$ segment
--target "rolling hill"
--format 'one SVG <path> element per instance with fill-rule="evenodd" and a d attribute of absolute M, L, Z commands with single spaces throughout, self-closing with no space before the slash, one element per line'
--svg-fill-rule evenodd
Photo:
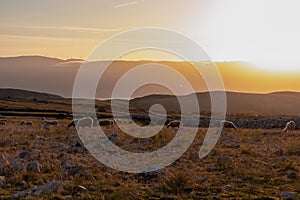
<path fill-rule="evenodd" d="M 42 100 L 56 100 L 63 99 L 63 97 L 56 95 L 45 93 L 30 91 L 18 89 L 1 89 L 0 87 L 0 99 L 14 99 L 31 100 L 35 100 L 33 99 Z"/>
<path fill-rule="evenodd" d="M 300 93 L 294 92 L 278 92 L 266 94 L 236 93 L 238 92 L 226 92 L 227 102 L 227 115 L 237 115 L 244 116 L 242 115 L 263 116 L 300 116 Z M 142 109 L 144 107 L 150 108 L 149 107 L 154 104 L 161 104 L 165 106 L 166 110 L 177 113 L 180 111 L 178 102 L 175 96 L 167 95 L 152 95 L 132 100 L 132 104 L 134 107 Z M 210 97 L 208 92 L 201 93 L 197 93 L 197 96 L 200 107 L 201 113 L 210 113 L 210 105 L 211 107 Z M 186 101 L 189 101 L 189 96 L 182 96 L 178 98 L 185 98 Z M 191 111 L 193 110 L 193 107 L 190 107 Z"/>
<path fill-rule="evenodd" d="M 300 93 L 294 92 L 277 92 L 266 94 L 236 93 L 238 92 L 226 92 L 227 100 L 227 114 L 230 116 L 270 116 L 291 116 L 300 117 Z M 149 95 L 147 96 L 141 97 L 130 100 L 130 105 L 132 109 L 147 113 L 150 107 L 155 104 L 162 104 L 169 113 L 180 113 L 180 108 L 176 96 L 168 95 Z M 64 102 L 65 106 L 71 109 L 71 101 L 60 96 L 51 94 L 30 91 L 17 89 L 0 89 L 0 99 L 19 99 L 32 100 L 36 99 L 41 100 L 60 100 L 60 102 Z M 199 102 L 201 113 L 210 113 L 210 96 L 208 92 L 196 93 Z M 109 105 L 109 101 L 103 101 L 97 100 L 97 105 Z M 190 99 L 190 95 L 177 97 L 189 102 Z M 189 108 L 192 114 L 194 110 L 194 105 Z M 119 100 L 123 103 L 126 103 L 126 100 Z"/>

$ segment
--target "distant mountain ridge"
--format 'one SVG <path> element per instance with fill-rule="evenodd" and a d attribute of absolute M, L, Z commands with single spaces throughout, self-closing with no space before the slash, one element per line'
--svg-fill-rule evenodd
<path fill-rule="evenodd" d="M 263 116 L 293 116 L 300 117 L 300 92 L 277 92 L 266 94 L 259 94 L 232 92 L 226 92 L 227 106 L 227 115 L 237 115 L 244 116 L 242 115 Z M 175 96 L 167 95 L 151 95 L 146 97 L 137 98 L 132 100 L 132 105 L 139 109 L 148 108 L 155 104 L 161 104 L 168 110 L 175 113 L 180 113 L 180 108 L 178 102 Z M 211 101 L 209 92 L 201 92 L 196 94 L 198 100 L 201 113 L 211 113 Z M 188 103 L 190 95 L 185 96 L 181 96 L 178 98 L 184 98 Z M 190 111 L 194 109 L 192 104 L 191 106 Z"/>
<path fill-rule="evenodd" d="M 64 97 L 71 97 L 75 80 L 79 69 L 83 60 L 74 58 L 66 59 L 54 58 L 42 56 L 19 56 L 15 57 L 0 57 L 0 88 L 25 88 L 34 91 L 41 91 L 52 94 L 57 94 Z M 292 74 L 283 74 L 275 72 L 260 71 L 250 67 L 246 63 L 240 62 L 217 62 L 215 63 L 223 80 L 225 89 L 229 91 L 247 91 L 251 93 L 268 93 L 272 91 L 300 91 L 300 84 L 299 79 L 300 75 L 300 71 Z M 108 69 L 98 85 L 100 92 L 96 93 L 97 98 L 106 99 L 110 97 L 114 86 L 123 74 L 137 66 L 145 64 L 151 64 L 152 61 L 125 61 L 119 60 L 111 63 Z M 169 66 L 185 76 L 189 80 L 195 91 L 207 91 L 206 84 L 202 78 L 195 76 L 195 71 L 190 69 L 190 63 L 186 62 L 156 61 L 153 63 Z M 156 93 L 161 93 L 165 94 L 170 93 L 153 86 L 146 87 L 146 90 L 140 90 L 134 97 Z M 107 60 L 103 60 L 95 63 L 85 62 L 85 64 L 98 65 L 102 67 L 107 65 L 111 61 Z M 187 94 L 184 90 L 181 94 Z M 161 76 L 168 76 L 162 73 Z M 173 84 L 177 84 L 175 80 Z"/>
<path fill-rule="evenodd" d="M 227 115 L 236 115 L 269 116 L 291 116 L 300 117 L 300 93 L 296 92 L 277 92 L 266 94 L 254 94 L 248 93 L 226 92 L 227 102 Z M 142 110 L 146 110 L 155 104 L 161 104 L 168 110 L 175 113 L 179 113 L 180 109 L 177 98 L 176 96 L 159 94 L 156 94 L 140 97 L 130 100 L 130 104 L 134 108 Z M 0 99 L 21 99 L 32 100 L 36 99 L 47 100 L 55 100 L 59 99 L 63 100 L 64 98 L 58 95 L 56 95 L 39 92 L 30 91 L 18 89 L 0 89 Z M 202 92 L 200 93 L 196 93 L 199 103 L 201 113 L 210 113 L 211 107 L 209 92 Z M 188 102 L 190 95 L 177 97 L 179 98 L 185 98 Z M 192 104 L 190 110 L 194 110 L 193 105 Z"/>
<path fill-rule="evenodd" d="M 32 100 L 36 99 L 41 100 L 49 100 L 64 99 L 64 98 L 58 95 L 51 94 L 39 92 L 25 90 L 19 89 L 3 88 L 5 89 L 0 88 L 0 99 L 19 99 Z"/>

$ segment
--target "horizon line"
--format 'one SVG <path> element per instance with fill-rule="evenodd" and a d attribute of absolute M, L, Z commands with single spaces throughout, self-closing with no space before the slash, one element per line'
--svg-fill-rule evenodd
<path fill-rule="evenodd" d="M 175 60 L 169 59 L 171 60 L 157 59 L 108 59 L 90 60 L 91 61 L 82 58 L 74 57 L 66 57 L 66 58 L 50 56 L 34 54 L 29 54 L 27 55 L 20 55 L 4 56 L 0 56 L 1 59 L 12 58 L 31 57 L 40 57 L 44 58 L 57 59 L 62 61 L 66 61 L 73 60 L 85 62 L 105 62 L 110 61 L 108 62 L 119 61 L 129 62 L 131 61 L 140 62 L 142 61 L 163 62 L 205 62 L 220 63 L 241 62 L 246 63 L 250 61 L 236 60 L 208 60 L 190 61 L 185 61 Z"/>
<path fill-rule="evenodd" d="M 162 93 L 155 93 L 149 94 L 142 96 L 138 96 L 130 98 L 132 99 L 141 98 L 149 96 L 157 95 L 172 96 L 176 96 L 181 97 L 188 96 L 194 94 L 205 93 L 224 92 L 227 94 L 228 93 L 244 94 L 261 95 L 266 95 L 280 93 L 299 93 L 300 95 L 300 91 L 284 90 L 279 90 L 265 93 L 261 92 L 256 92 L 238 91 L 227 90 L 223 91 L 219 90 L 210 91 L 206 90 L 204 91 L 198 91 L 193 93 L 176 95 L 172 94 Z M 49 93 L 46 91 L 41 91 L 28 89 L 22 88 L 11 88 L 3 87 L 5 88 L 0 87 L 0 90 L 18 90 L 30 92 L 34 92 L 44 94 L 53 95 L 61 97 L 67 99 L 72 99 L 74 98 L 72 96 L 70 97 L 64 96 L 60 94 L 54 93 Z M 96 97 L 93 99 L 102 100 L 128 100 L 128 98 L 124 98 L 120 97 L 115 99 L 109 98 L 96 98 Z M 73 99 L 82 99 L 84 99 L 81 97 L 77 98 L 77 97 Z"/>

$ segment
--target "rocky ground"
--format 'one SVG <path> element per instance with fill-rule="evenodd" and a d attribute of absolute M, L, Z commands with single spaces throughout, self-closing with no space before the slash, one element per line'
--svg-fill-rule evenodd
<path fill-rule="evenodd" d="M 228 117 L 227 119 L 233 122 L 237 127 L 245 129 L 282 129 L 285 127 L 286 123 L 292 120 L 296 122 L 296 129 L 300 129 L 300 118 L 298 117 L 279 117 L 281 118 L 275 117 L 266 117 L 262 118 L 254 117 L 250 118 L 244 117 L 239 118 L 235 117 Z M 200 121 L 200 127 L 208 127 L 210 122 L 210 118 L 201 118 Z"/>
<path fill-rule="evenodd" d="M 22 126 L 18 124 L 21 119 L 11 117 L 8 124 L 0 127 L 0 199 L 7 199 L 155 199 L 276 199 L 280 198 L 295 199 L 300 199 L 300 130 L 289 133 L 284 133 L 280 130 L 285 122 L 281 120 L 278 126 L 268 119 L 256 119 L 256 121 L 265 120 L 269 127 L 254 126 L 236 131 L 228 129 L 224 131 L 213 151 L 203 159 L 199 159 L 198 153 L 206 132 L 206 128 L 200 128 L 193 144 L 183 156 L 174 163 L 161 170 L 155 172 L 139 174 L 133 174 L 116 171 L 105 166 L 95 159 L 83 146 L 74 128 L 69 129 L 65 125 L 68 121 L 59 121 L 59 125 L 45 129 L 40 118 L 28 119 L 34 122 L 34 127 Z M 169 143 L 177 130 L 165 129 L 147 143 L 142 142 L 137 139 L 127 138 L 115 127 L 106 127 L 105 132 L 115 144 L 128 150 L 137 151 L 153 150 Z M 242 127 L 236 120 L 237 126 Z"/>

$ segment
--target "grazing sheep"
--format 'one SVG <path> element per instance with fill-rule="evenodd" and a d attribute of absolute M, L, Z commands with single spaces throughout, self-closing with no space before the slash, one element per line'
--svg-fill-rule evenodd
<path fill-rule="evenodd" d="M 78 122 L 78 120 L 76 119 L 74 120 L 73 120 L 66 126 L 69 127 L 75 127 L 75 126 Z"/>
<path fill-rule="evenodd" d="M 0 119 L 1 122 L 6 122 L 7 124 L 7 120 L 5 119 Z"/>
<path fill-rule="evenodd" d="M 0 121 L 0 125 L 6 125 L 8 123 L 6 121 L 2 120 Z"/>
<path fill-rule="evenodd" d="M 288 121 L 283 131 L 286 132 L 293 132 L 291 131 L 295 130 L 296 126 L 296 123 L 293 121 L 289 121 L 289 123 Z"/>
<path fill-rule="evenodd" d="M 113 126 L 114 124 L 114 120 L 110 119 L 102 119 L 104 120 L 99 120 L 99 125 L 104 126 Z"/>
<path fill-rule="evenodd" d="M 31 126 L 33 126 L 33 122 L 31 121 L 22 120 L 20 123 L 20 125 Z"/>
<path fill-rule="evenodd" d="M 228 128 L 233 128 L 234 130 L 238 130 L 237 126 L 231 121 L 223 120 L 220 122 L 221 126 L 221 127 Z"/>
<path fill-rule="evenodd" d="M 82 117 L 84 118 L 76 119 L 73 120 L 66 126 L 71 127 L 73 126 L 74 127 L 76 126 L 77 128 L 82 127 L 87 127 L 91 128 L 92 127 L 94 122 L 92 118 L 90 117 Z"/>
<path fill-rule="evenodd" d="M 87 127 L 91 128 L 92 127 L 94 122 L 92 118 L 90 117 L 86 117 L 79 119 L 77 125 L 77 127 Z"/>
<path fill-rule="evenodd" d="M 25 121 L 24 125 L 27 126 L 31 126 L 32 127 L 33 126 L 33 122 L 31 121 Z"/>
<path fill-rule="evenodd" d="M 181 121 L 177 120 L 172 120 L 174 121 L 170 121 L 167 125 L 167 128 L 172 127 L 172 128 L 176 128 L 177 127 L 178 129 L 181 125 Z"/>
<path fill-rule="evenodd" d="M 50 125 L 57 125 L 58 123 L 58 121 L 56 120 L 47 120 L 47 119 L 43 117 L 43 119 L 45 122 L 45 124 Z"/>

